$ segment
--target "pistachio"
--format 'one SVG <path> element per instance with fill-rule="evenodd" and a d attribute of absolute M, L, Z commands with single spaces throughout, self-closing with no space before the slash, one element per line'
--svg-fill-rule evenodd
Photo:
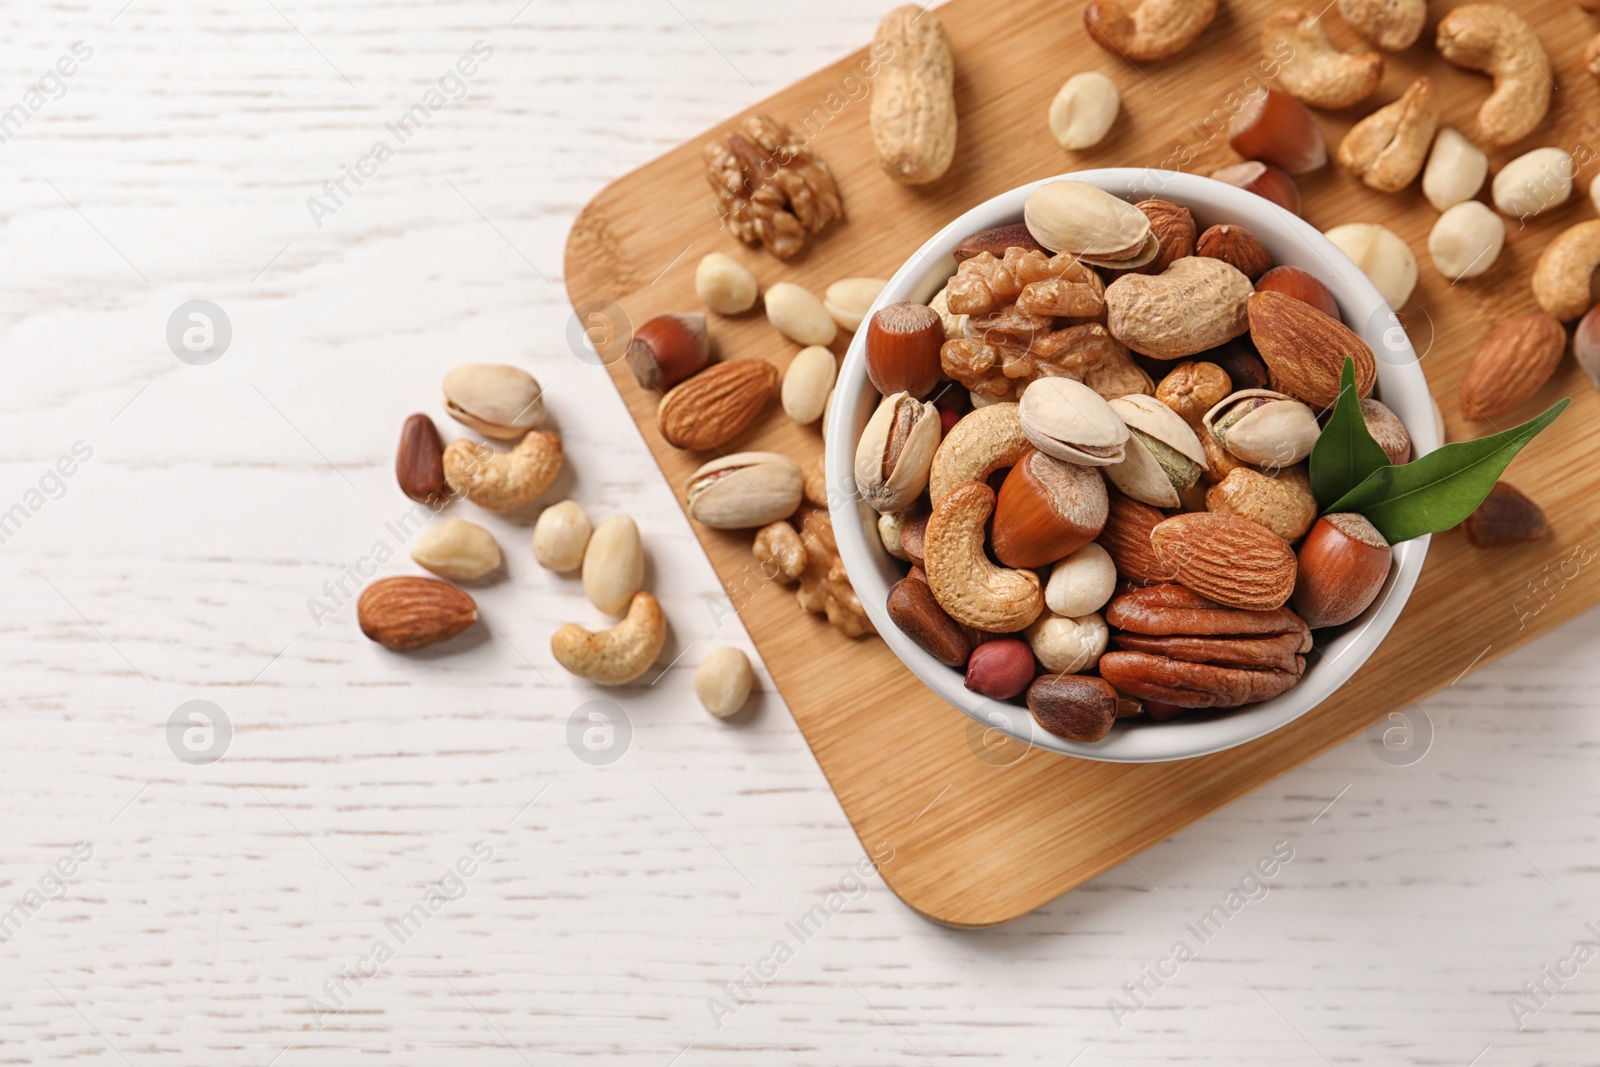
<path fill-rule="evenodd" d="M 501 364 L 467 364 L 455 368 L 446 375 L 443 382 L 444 403 L 449 414 L 459 422 L 489 437 L 500 439 L 515 439 L 543 423 L 545 416 L 541 385 L 531 375 L 519 368 Z"/>
<path fill-rule="evenodd" d="M 1141 267 L 1155 259 L 1161 244 L 1152 230 L 1150 219 L 1137 207 L 1090 184 L 1077 181 L 1053 181 L 1038 188 L 1029 197 L 1024 208 L 1024 220 L 1032 237 L 1051 252 L 1068 252 L 1087 264 L 1125 269 Z"/>
<path fill-rule="evenodd" d="M 798 464 L 788 456 L 769 452 L 745 452 L 722 457 L 705 464 L 691 475 L 686 488 L 688 513 L 692 519 L 716 529 L 740 529 L 762 527 L 792 515 L 800 506 L 805 478 Z"/>
<path fill-rule="evenodd" d="M 857 489 L 867 504 L 880 513 L 899 511 L 911 505 L 928 485 L 933 459 L 941 441 L 941 421 L 934 403 L 917 401 L 904 391 L 883 399 L 864 429 L 856 451 L 854 472 Z"/>
<path fill-rule="evenodd" d="M 1204 430 L 1229 453 L 1248 464 L 1271 469 L 1291 466 L 1309 456 L 1321 432 L 1315 414 L 1310 407 L 1283 394 L 1267 390 L 1244 390 L 1227 397 L 1208 412 L 1203 421 Z"/>
<path fill-rule="evenodd" d="M 1129 429 L 1108 403 L 1088 386 L 1068 378 L 1046 377 L 1033 382 L 1023 391 L 1019 406 L 1019 415 L 1024 436 L 1041 452 L 1066 462 L 1089 466 L 1106 466 L 1124 461 Z"/>
<path fill-rule="evenodd" d="M 1127 425 L 1130 435 L 1123 462 L 1107 467 L 1106 475 L 1127 496 L 1156 507 L 1171 508 L 1181 506 L 1180 494 L 1194 485 L 1207 465 L 1204 450 L 1194 432 L 1182 418 L 1162 401 L 1148 395 L 1134 394 L 1110 401 L 1111 410 Z"/>

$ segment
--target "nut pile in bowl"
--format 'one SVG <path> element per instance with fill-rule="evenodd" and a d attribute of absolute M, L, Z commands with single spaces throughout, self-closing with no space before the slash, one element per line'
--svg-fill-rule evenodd
<path fill-rule="evenodd" d="M 1309 271 L 1275 264 L 1265 245 L 1241 225 L 1220 224 L 1199 232 L 1188 208 L 1162 199 L 1130 203 L 1083 181 L 1039 184 L 1027 197 L 1022 222 L 969 235 L 955 244 L 956 272 L 927 304 L 898 302 L 876 309 L 864 327 L 865 372 L 880 399 L 855 444 L 854 492 L 875 511 L 883 550 L 908 566 L 886 595 L 885 614 L 904 636 L 987 700 L 1025 702 L 1039 728 L 1071 743 L 1097 743 L 1121 717 L 1162 721 L 1204 709 L 1230 709 L 1274 699 L 1302 681 L 1317 630 L 1330 633 L 1364 615 L 1386 584 L 1397 543 L 1452 525 L 1476 508 L 1509 458 L 1559 411 L 1510 432 L 1524 434 L 1463 488 L 1459 471 L 1482 459 L 1449 445 L 1414 464 L 1407 427 L 1373 393 L 1379 370 L 1372 348 L 1342 321 L 1333 293 Z"/>

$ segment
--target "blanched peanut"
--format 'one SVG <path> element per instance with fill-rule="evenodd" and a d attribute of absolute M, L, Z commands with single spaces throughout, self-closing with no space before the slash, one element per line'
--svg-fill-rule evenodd
<path fill-rule="evenodd" d="M 822 416 L 835 379 L 835 357 L 827 347 L 815 345 L 801 350 L 791 361 L 784 375 L 781 392 L 781 401 L 786 414 L 798 424 L 807 425 L 816 421 Z"/>
<path fill-rule="evenodd" d="M 1088 149 L 1100 143 L 1109 133 L 1120 111 L 1120 94 L 1114 82 L 1104 74 L 1097 72 L 1085 72 L 1070 77 L 1058 92 L 1050 105 L 1048 118 L 1051 131 L 1061 145 L 1070 150 Z"/>
<path fill-rule="evenodd" d="M 1442 127 L 1438 132 L 1423 174 L 1422 187 L 1425 196 L 1438 211 L 1443 212 L 1456 205 L 1473 199 L 1482 187 L 1488 172 L 1488 157 L 1458 131 L 1450 127 Z"/>
<path fill-rule="evenodd" d="M 585 593 L 596 608 L 609 614 L 617 615 L 623 613 L 643 583 L 644 558 L 638 528 L 632 519 L 625 516 L 613 516 L 602 523 L 590 537 L 583 557 L 582 574 Z"/>

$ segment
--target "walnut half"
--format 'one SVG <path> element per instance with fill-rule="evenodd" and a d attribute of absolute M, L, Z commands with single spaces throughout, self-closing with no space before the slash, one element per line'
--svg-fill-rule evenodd
<path fill-rule="evenodd" d="M 759 245 L 782 260 L 789 260 L 804 249 L 809 235 L 817 233 L 844 213 L 838 187 L 830 168 L 809 150 L 793 129 L 763 115 L 751 115 L 722 142 L 709 143 L 704 151 L 708 179 L 721 205 L 729 228 L 739 240 L 753 247 Z"/>

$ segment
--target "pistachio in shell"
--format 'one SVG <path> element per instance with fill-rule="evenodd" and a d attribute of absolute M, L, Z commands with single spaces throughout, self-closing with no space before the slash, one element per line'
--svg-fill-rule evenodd
<path fill-rule="evenodd" d="M 545 411 L 540 383 L 523 369 L 503 364 L 465 364 L 452 369 L 443 379 L 443 398 L 448 413 L 459 422 L 491 438 L 510 440 L 518 438 L 544 423 Z"/>
<path fill-rule="evenodd" d="M 1230 395 L 1207 412 L 1202 424 L 1205 431 L 1231 454 L 1247 464 L 1269 469 L 1288 467 L 1306 459 L 1321 433 L 1315 414 L 1309 406 L 1286 395 L 1269 390 L 1244 390 Z"/>
<path fill-rule="evenodd" d="M 1204 450 L 1193 430 L 1167 405 L 1151 396 L 1136 394 L 1112 400 L 1109 405 L 1128 427 L 1130 435 L 1124 461 L 1107 468 L 1106 474 L 1125 495 L 1154 507 L 1175 508 L 1182 504 L 1181 494 L 1196 484 L 1207 464 Z"/>

